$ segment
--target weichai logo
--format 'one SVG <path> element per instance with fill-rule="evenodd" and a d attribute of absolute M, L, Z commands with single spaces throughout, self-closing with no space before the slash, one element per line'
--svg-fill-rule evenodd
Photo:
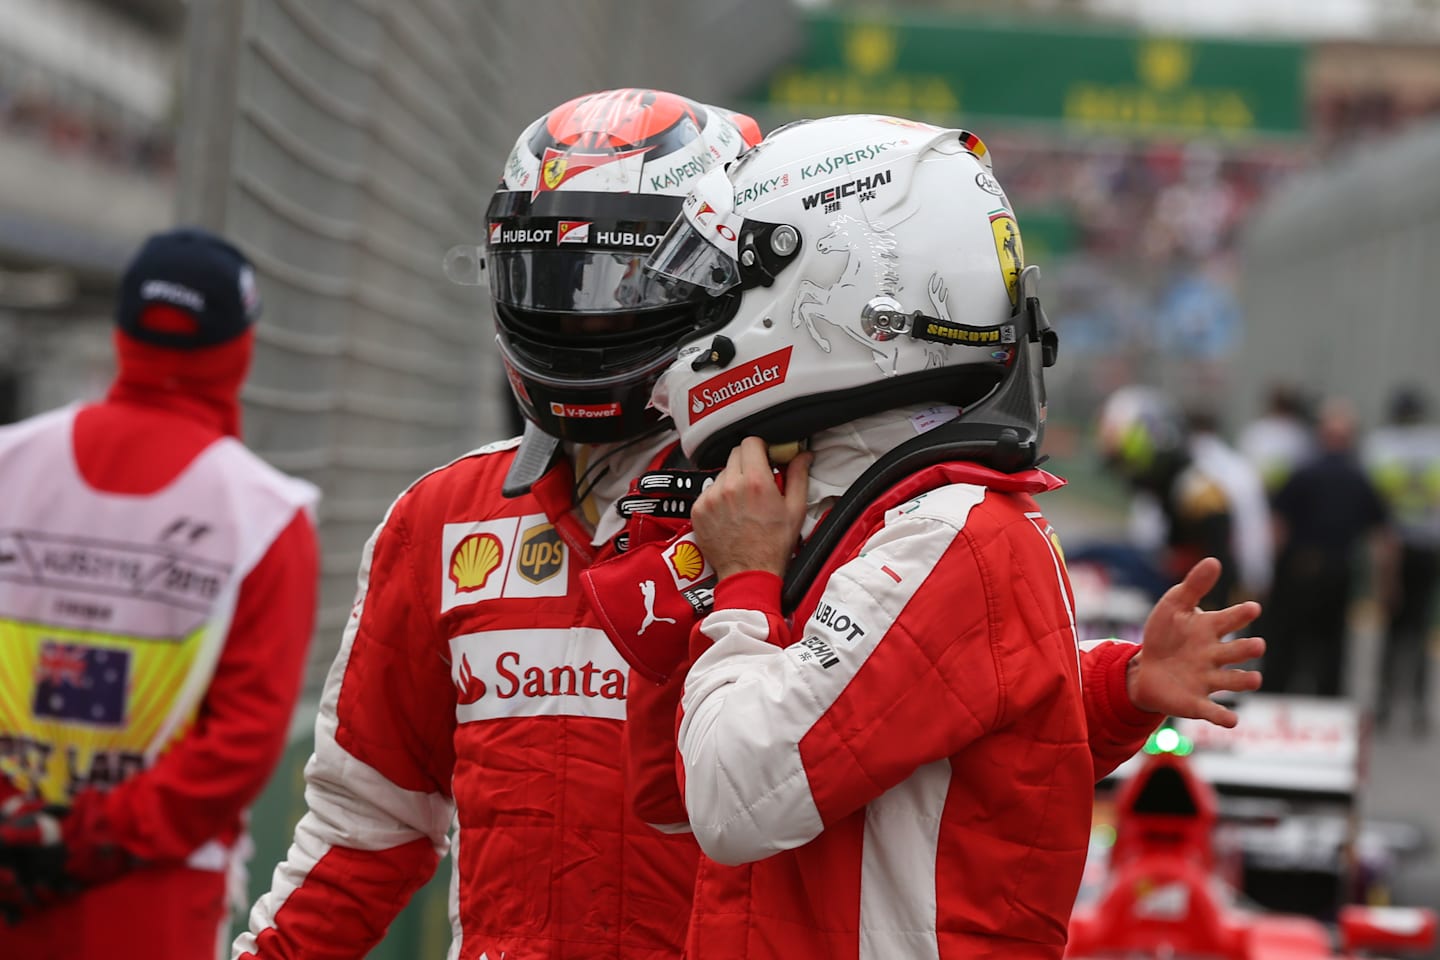
<path fill-rule="evenodd" d="M 690 389 L 688 396 L 691 424 L 695 423 L 719 409 L 785 382 L 793 347 L 787 347 L 761 357 L 749 364 L 710 378 Z"/>
<path fill-rule="evenodd" d="M 856 196 L 862 201 L 874 199 L 877 188 L 891 183 L 892 175 L 891 170 L 885 169 L 874 174 L 846 182 L 809 195 L 802 199 L 803 208 L 807 210 L 823 204 L 828 212 L 834 212 L 830 208 L 845 198 Z"/>

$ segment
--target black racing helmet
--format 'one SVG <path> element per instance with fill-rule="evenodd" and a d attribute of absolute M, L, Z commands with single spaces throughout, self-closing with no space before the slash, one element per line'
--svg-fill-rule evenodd
<path fill-rule="evenodd" d="M 501 353 L 511 388 L 533 430 L 527 430 L 527 442 L 615 443 L 637 437 L 656 426 L 661 416 L 648 405 L 654 382 L 673 360 L 679 345 L 718 320 L 723 305 L 699 288 L 647 272 L 642 267 L 669 228 L 693 182 L 712 167 L 729 162 L 760 139 L 754 120 L 657 90 L 625 89 L 590 94 L 565 103 L 532 123 L 515 144 L 486 215 L 485 258 Z M 523 490 L 529 483 L 507 483 L 507 491 Z"/>

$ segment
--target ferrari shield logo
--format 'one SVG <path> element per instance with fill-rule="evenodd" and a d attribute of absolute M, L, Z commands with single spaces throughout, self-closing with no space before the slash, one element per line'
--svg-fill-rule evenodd
<path fill-rule="evenodd" d="M 612 152 L 587 153 L 570 149 L 562 150 L 547 146 L 541 159 L 540 174 L 531 198 L 542 192 L 555 190 L 574 178 L 593 170 L 607 168 L 608 178 L 615 186 L 623 185 L 633 191 L 638 180 L 644 156 L 652 147 Z"/>
<path fill-rule="evenodd" d="M 567 158 L 564 154 L 548 157 L 542 164 L 541 176 L 545 189 L 554 190 L 564 181 L 568 162 Z"/>
<path fill-rule="evenodd" d="M 1022 241 L 1017 222 L 1010 211 L 1002 209 L 991 212 L 989 218 L 1001 268 L 1012 305 L 1016 302 L 1019 276 L 1025 265 Z"/>

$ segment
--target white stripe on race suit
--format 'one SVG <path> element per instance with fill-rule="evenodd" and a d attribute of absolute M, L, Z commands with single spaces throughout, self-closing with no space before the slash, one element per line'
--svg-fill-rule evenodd
<path fill-rule="evenodd" d="M 364 546 L 359 568 L 357 598 L 343 633 L 341 647 L 326 677 L 315 725 L 315 748 L 305 767 L 307 812 L 296 826 L 295 836 L 284 861 L 276 866 L 270 890 L 257 900 L 249 915 L 250 928 L 234 941 L 232 957 L 255 951 L 257 935 L 274 926 L 274 919 L 292 893 L 302 886 L 310 872 L 333 846 L 378 851 L 405 844 L 425 835 L 442 856 L 448 846 L 447 830 L 454 815 L 453 805 L 440 794 L 405 790 L 341 748 L 335 740 L 338 727 L 337 705 L 367 596 L 375 545 L 394 509 L 394 504 Z"/>
<path fill-rule="evenodd" d="M 716 644 L 696 661 L 686 680 L 679 745 L 686 772 L 686 803 L 692 828 L 704 852 L 721 863 L 749 862 L 809 842 L 823 829 L 799 751 L 799 743 L 848 686 L 963 527 L 970 510 L 985 498 L 985 487 L 955 484 L 934 490 L 886 513 L 886 524 L 867 542 L 859 556 L 838 568 L 825 586 L 820 602 L 832 615 L 795 625 L 800 636 L 782 652 L 773 648 L 763 613 L 729 609 L 710 614 L 701 628 Z"/>
<path fill-rule="evenodd" d="M 219 841 L 211 839 L 194 850 L 185 860 L 185 865 L 191 869 L 210 872 L 229 872 L 231 863 L 231 850 Z"/>
<path fill-rule="evenodd" d="M 940 760 L 918 768 L 909 778 L 870 803 L 866 809 L 861 870 L 859 960 L 890 960 L 902 957 L 911 960 L 938 960 L 936 867 L 941 820 L 951 780 L 950 761 Z"/>
<path fill-rule="evenodd" d="M 459 960 L 463 938 L 459 909 L 459 878 L 460 871 L 459 858 L 460 830 L 457 813 L 452 825 L 451 860 L 451 875 L 448 896 L 448 912 L 452 933 L 452 940 L 445 960 Z"/>

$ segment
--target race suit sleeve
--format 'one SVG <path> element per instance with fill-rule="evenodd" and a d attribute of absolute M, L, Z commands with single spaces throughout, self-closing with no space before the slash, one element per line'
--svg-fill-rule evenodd
<path fill-rule="evenodd" d="M 302 677 L 315 614 L 318 568 L 316 535 L 308 515 L 300 511 L 241 585 L 235 614 L 213 676 L 192 729 L 151 767 L 103 795 L 87 798 L 102 805 L 101 822 L 108 822 L 114 841 L 138 859 L 149 861 L 183 860 L 230 825 L 262 790 L 283 750 Z"/>
<path fill-rule="evenodd" d="M 758 570 L 729 576 L 716 585 L 715 610 L 691 633 L 694 662 L 686 681 L 678 737 L 682 787 L 692 829 L 705 854 L 726 865 L 748 862 L 799 846 L 908 777 L 919 766 L 953 754 L 993 729 L 1026 694 L 1002 689 L 992 644 L 991 600 L 977 554 L 956 522 L 917 514 L 887 525 L 869 539 L 860 555 L 838 567 L 826 582 L 813 618 L 803 625 L 803 638 L 788 647 L 789 631 L 780 613 L 781 579 Z"/>
<path fill-rule="evenodd" d="M 660 687 L 632 673 L 625 734 L 626 763 L 632 789 L 632 808 L 643 821 L 666 833 L 689 830 L 684 800 L 675 771 L 676 742 L 674 721 L 686 673 L 684 667 Z M 1139 751 L 1164 716 L 1140 710 L 1130 700 L 1125 680 L 1130 663 L 1140 651 L 1140 645 L 1116 640 L 1094 640 L 1081 642 L 1081 671 L 1090 750 L 1097 783 Z"/>
<path fill-rule="evenodd" d="M 1089 743 L 1096 781 L 1101 780 L 1136 753 L 1163 719 L 1161 715 L 1139 710 L 1130 699 L 1125 679 L 1129 666 L 1141 649 L 1140 645 L 1116 640 L 1090 640 L 1081 642 L 1081 677 Z"/>
<path fill-rule="evenodd" d="M 286 860 L 275 869 L 271 890 L 252 907 L 249 929 L 234 944 L 234 958 L 361 958 L 381 939 L 393 918 L 431 875 L 446 849 L 453 813 L 449 785 L 453 766 L 454 686 L 437 648 L 436 629 L 417 576 L 401 509 L 403 496 L 364 548 L 357 596 L 338 654 L 328 674 L 316 723 L 315 751 L 306 768 L 307 813 L 301 818 Z"/>

